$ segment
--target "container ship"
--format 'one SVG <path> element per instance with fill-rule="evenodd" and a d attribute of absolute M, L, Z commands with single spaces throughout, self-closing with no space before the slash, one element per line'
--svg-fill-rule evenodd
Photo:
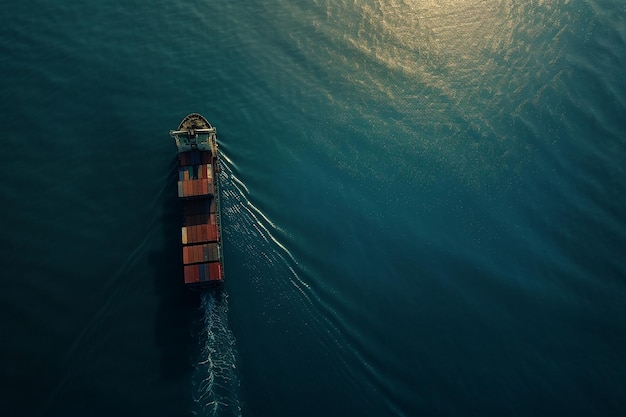
<path fill-rule="evenodd" d="M 221 285 L 224 279 L 221 240 L 221 228 L 219 190 L 219 166 L 216 130 L 206 118 L 195 112 L 185 117 L 176 130 L 169 131 L 178 149 L 178 196 L 182 202 L 183 213 L 181 231 L 182 254 L 184 282 L 192 290 L 202 290 Z"/>

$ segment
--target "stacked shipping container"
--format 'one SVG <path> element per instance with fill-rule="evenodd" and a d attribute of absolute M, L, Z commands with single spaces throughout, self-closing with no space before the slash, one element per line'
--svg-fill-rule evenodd
<path fill-rule="evenodd" d="M 220 238 L 214 180 L 216 174 L 215 169 L 218 165 L 216 160 L 209 151 L 194 150 L 189 152 L 183 152 L 179 154 L 179 161 L 178 196 L 183 199 L 183 209 L 184 217 L 181 232 L 181 239 L 183 246 L 184 279 L 186 284 L 200 286 L 204 283 L 217 283 L 223 281 Z"/>

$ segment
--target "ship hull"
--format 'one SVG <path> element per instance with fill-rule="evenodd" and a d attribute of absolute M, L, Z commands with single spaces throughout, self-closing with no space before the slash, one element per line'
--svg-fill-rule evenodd
<path fill-rule="evenodd" d="M 169 132 L 176 142 L 178 150 L 178 173 L 177 192 L 182 204 L 181 242 L 182 250 L 182 272 L 185 285 L 194 290 L 202 290 L 220 286 L 224 281 L 221 224 L 219 193 L 219 156 L 217 150 L 216 129 L 203 117 L 195 112 L 183 119 L 177 130 Z"/>

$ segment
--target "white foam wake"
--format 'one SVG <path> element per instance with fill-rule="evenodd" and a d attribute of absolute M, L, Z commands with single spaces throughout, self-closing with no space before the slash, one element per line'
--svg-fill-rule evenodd
<path fill-rule="evenodd" d="M 236 352 L 234 336 L 228 327 L 228 295 L 222 291 L 217 292 L 209 292 L 202 295 L 201 310 L 202 315 L 198 337 L 198 342 L 200 346 L 199 357 L 194 366 L 194 400 L 196 404 L 195 415 L 204 416 L 241 416 L 241 409 L 239 401 L 239 383 L 236 366 Z"/>

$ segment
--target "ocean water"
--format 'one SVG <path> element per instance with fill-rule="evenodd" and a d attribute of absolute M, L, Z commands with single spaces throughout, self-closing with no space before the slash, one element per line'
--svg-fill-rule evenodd
<path fill-rule="evenodd" d="M 4 416 L 622 416 L 626 414 L 626 5 L 622 0 L 534 0 L 526 2 L 473 0 L 197 1 L 9 1 L 0 4 L 0 125 L 3 131 L 0 158 L 0 413 Z M 168 134 L 190 112 L 200 112 L 217 127 L 222 163 L 222 206 L 226 284 L 221 292 L 198 295 L 183 288 L 179 235 L 180 207 L 176 197 L 176 149 Z"/>

